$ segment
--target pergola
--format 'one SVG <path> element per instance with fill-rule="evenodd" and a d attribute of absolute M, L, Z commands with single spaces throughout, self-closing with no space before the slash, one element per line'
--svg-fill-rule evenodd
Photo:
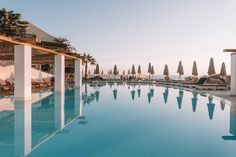
<path fill-rule="evenodd" d="M 41 63 L 41 62 L 45 63 L 45 61 L 50 62 L 54 62 L 55 66 L 55 74 L 54 72 L 55 77 L 54 90 L 57 92 L 64 92 L 65 88 L 65 59 L 67 59 L 71 65 L 74 61 L 75 71 L 75 87 L 78 88 L 82 85 L 82 63 L 81 58 L 64 53 L 59 51 L 46 48 L 12 38 L 3 36 L 0 36 L 0 42 L 9 43 L 14 46 L 14 58 L 15 74 L 14 90 L 15 100 L 26 100 L 31 99 L 31 72 L 32 60 L 37 63 Z M 11 57 L 11 55 L 5 54 L 1 54 L 6 57 Z"/>

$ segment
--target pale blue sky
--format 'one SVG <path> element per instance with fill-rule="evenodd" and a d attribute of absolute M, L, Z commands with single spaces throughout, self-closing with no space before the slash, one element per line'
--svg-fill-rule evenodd
<path fill-rule="evenodd" d="M 155 66 L 155 73 L 162 74 L 165 62 L 167 63 L 172 74 L 175 74 L 179 60 L 182 60 L 186 74 L 191 74 L 192 63 L 195 59 L 197 62 L 199 73 L 206 73 L 210 57 L 214 57 L 215 61 L 216 70 L 219 71 L 222 60 L 226 62 L 227 70 L 229 72 L 230 55 L 222 52 L 223 48 L 236 48 L 236 0 L 66 0 L 40 0 L 36 1 L 24 0 L 1 0 L 0 6 L 13 10 L 22 14 L 24 19 L 27 19 L 44 30 L 53 35 L 60 36 L 65 36 L 71 40 L 73 45 L 81 52 L 85 52 L 90 53 L 96 57 L 102 69 L 107 69 L 111 67 L 116 63 L 120 70 L 131 68 L 132 64 L 136 65 L 141 64 L 145 73 L 150 60 Z"/>

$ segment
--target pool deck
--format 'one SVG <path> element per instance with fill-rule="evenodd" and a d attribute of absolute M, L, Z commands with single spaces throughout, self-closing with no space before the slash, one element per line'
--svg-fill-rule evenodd
<path fill-rule="evenodd" d="M 196 91 L 201 94 L 206 94 L 211 95 L 216 98 L 218 99 L 225 100 L 226 104 L 232 105 L 236 104 L 236 96 L 233 96 L 231 95 L 229 90 L 220 90 L 216 91 L 212 90 L 197 90 L 187 89 L 185 90 Z"/>
<path fill-rule="evenodd" d="M 175 86 L 167 85 L 167 87 L 173 88 L 177 88 L 182 89 L 187 91 L 196 92 L 200 94 L 206 94 L 208 96 L 212 96 L 216 98 L 217 99 L 221 100 L 225 100 L 226 104 L 227 104 L 231 105 L 236 104 L 236 96 L 234 96 L 230 94 L 230 90 L 200 90 L 191 88 L 183 87 Z M 161 86 L 166 87 L 166 85 L 162 86 L 164 85 Z"/>
<path fill-rule="evenodd" d="M 228 91 L 199 91 L 200 93 L 203 92 L 210 94 L 214 96 L 216 96 L 227 100 L 230 101 L 231 106 L 232 104 L 236 104 L 236 96 L 232 96 L 230 93 L 230 91 L 226 90 Z"/>

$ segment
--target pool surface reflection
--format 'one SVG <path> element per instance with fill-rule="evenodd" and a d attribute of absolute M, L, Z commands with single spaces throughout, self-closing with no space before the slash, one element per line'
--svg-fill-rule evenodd
<path fill-rule="evenodd" d="M 194 157 L 210 156 L 219 157 L 234 157 L 236 153 L 236 104 L 229 105 L 217 99 L 180 89 L 154 86 L 147 86 L 109 85 L 101 87 L 92 87 L 88 85 L 80 89 L 71 89 L 61 93 L 38 94 L 37 100 L 24 102 L 15 102 L 12 97 L 0 99 L 0 156 L 6 157 L 21 156 L 65 157 L 69 156 L 94 157 L 122 157 L 120 156 L 151 157 L 157 156 L 164 157 L 185 157 L 189 156 Z"/>

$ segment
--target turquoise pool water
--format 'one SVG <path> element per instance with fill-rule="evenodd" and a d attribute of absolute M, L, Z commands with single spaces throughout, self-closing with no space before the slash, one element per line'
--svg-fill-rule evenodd
<path fill-rule="evenodd" d="M 236 157 L 236 105 L 225 105 L 215 98 L 211 101 L 208 97 L 192 92 L 176 89 L 154 86 L 126 86 L 128 85 L 108 86 L 100 87 L 92 87 L 88 86 L 85 91 L 85 86 L 80 90 L 67 90 L 64 94 L 54 93 L 43 96 L 39 94 L 37 102 L 16 102 L 12 104 L 14 98 L 0 99 L 0 157 L 6 157 L 19 156 L 42 157 L 133 157 L 206 157 L 212 156 L 217 157 Z"/>

